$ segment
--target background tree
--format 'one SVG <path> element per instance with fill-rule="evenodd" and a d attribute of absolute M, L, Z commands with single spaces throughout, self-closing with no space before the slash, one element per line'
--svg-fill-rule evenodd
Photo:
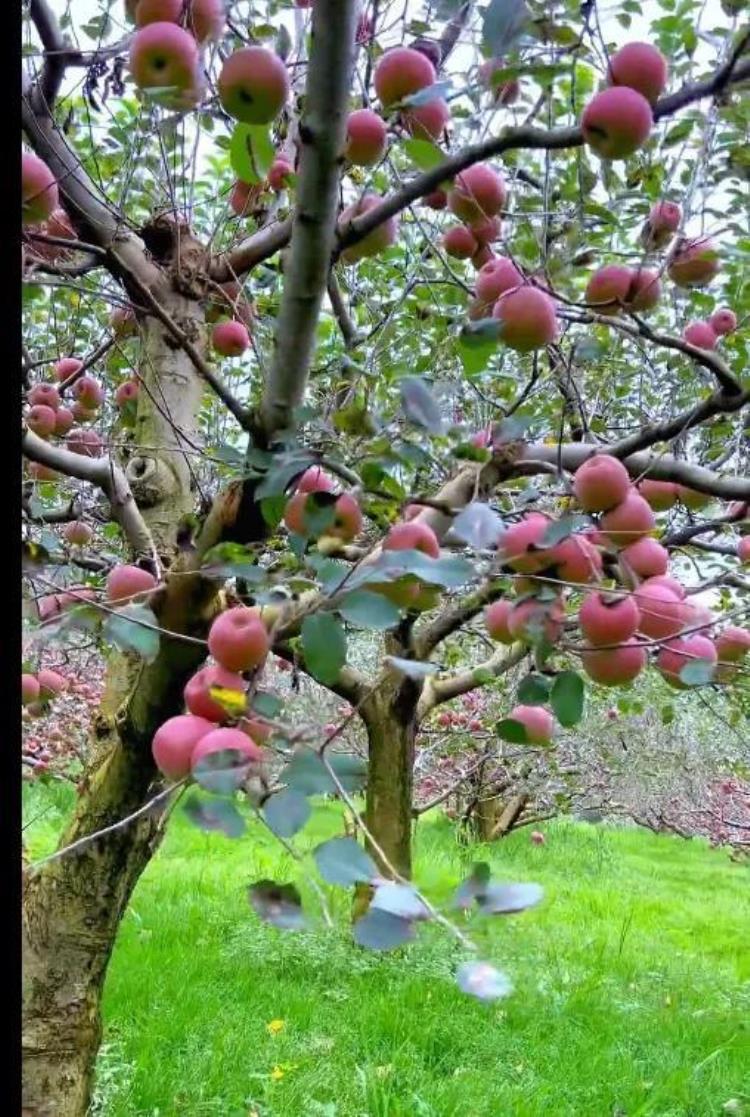
<path fill-rule="evenodd" d="M 43 642 L 93 638 L 109 647 L 106 680 L 61 854 L 29 869 L 24 883 L 26 1110 L 58 1117 L 85 1113 L 100 1033 L 99 996 L 120 918 L 187 777 L 198 780 L 185 804 L 198 824 L 236 834 L 246 825 L 232 793 L 240 781 L 248 804 L 287 838 L 302 824 L 307 794 L 358 788 L 365 773 L 333 747 L 341 729 L 298 724 L 260 686 L 267 647 L 341 697 L 364 722 L 368 746 L 365 834 L 381 873 L 409 878 L 415 735 L 439 705 L 500 679 L 522 661 L 529 670 L 495 731 L 516 746 L 547 744 L 555 725 L 577 722 L 588 683 L 628 683 L 652 660 L 672 687 L 726 687 L 747 703 L 743 632 L 748 506 L 746 225 L 747 33 L 734 14 L 655 13 L 649 44 L 614 51 L 632 13 L 604 31 L 595 5 L 441 4 L 434 11 L 318 0 L 306 12 L 215 1 L 104 3 L 83 23 L 75 9 L 29 0 L 23 87 L 25 564 L 34 642 L 22 691 L 32 718 L 55 694 L 37 668 Z M 418 917 L 446 918 L 410 890 L 388 914 L 388 942 L 360 917 L 354 936 L 379 947 L 405 941 Z M 374 864 L 339 845 L 338 882 L 378 885 Z M 294 894 L 256 888 L 252 902 L 264 917 L 300 918 Z M 498 996 L 497 973 L 480 963 L 458 975 L 466 991 Z M 518 910 L 473 879 L 462 894 L 490 911 Z M 459 636 L 493 602 L 482 650 Z M 361 663 L 347 651 L 351 627 L 376 632 Z M 685 593 L 711 585 L 721 616 L 708 616 Z M 185 717 L 183 691 L 210 651 L 219 671 L 194 683 Z M 272 753 L 286 760 L 278 788 L 267 783 Z M 669 564 L 676 581 L 642 586 Z"/>

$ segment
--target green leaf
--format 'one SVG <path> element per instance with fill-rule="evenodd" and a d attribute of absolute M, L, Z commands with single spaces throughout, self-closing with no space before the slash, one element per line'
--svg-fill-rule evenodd
<path fill-rule="evenodd" d="M 389 881 L 376 888 L 370 904 L 370 910 L 375 909 L 385 911 L 407 920 L 423 920 L 429 918 L 429 912 L 413 886 Z"/>
<path fill-rule="evenodd" d="M 283 703 L 277 696 L 266 692 L 259 692 L 254 695 L 250 704 L 253 711 L 266 718 L 273 719 L 277 717 L 281 712 L 283 708 Z"/>
<path fill-rule="evenodd" d="M 337 609 L 343 618 L 358 627 L 380 631 L 389 629 L 398 623 L 400 616 L 398 608 L 386 598 L 379 594 L 366 590 L 357 590 L 345 597 Z"/>
<path fill-rule="evenodd" d="M 238 749 L 228 748 L 211 753 L 201 758 L 192 771 L 193 778 L 203 789 L 217 794 L 228 795 L 239 789 L 242 785 L 251 769 L 257 769 L 257 763 L 248 759 L 246 755 Z"/>
<path fill-rule="evenodd" d="M 419 107 L 438 99 L 445 98 L 446 94 L 450 91 L 453 83 L 449 80 L 441 80 L 423 88 L 415 93 L 405 97 L 401 101 L 401 106 L 408 108 Z"/>
<path fill-rule="evenodd" d="M 564 671 L 556 676 L 550 694 L 550 703 L 557 719 L 563 727 L 572 727 L 579 722 L 583 714 L 585 694 L 585 688 L 583 680 L 575 671 Z"/>
<path fill-rule="evenodd" d="M 102 628 L 102 635 L 105 640 L 112 643 L 122 651 L 134 651 L 147 663 L 153 662 L 158 654 L 160 643 L 157 618 L 150 608 L 143 604 L 128 604 L 109 615 Z M 144 627 L 145 624 L 154 627 Z"/>
<path fill-rule="evenodd" d="M 467 910 L 471 907 L 475 899 L 485 891 L 490 879 L 490 865 L 484 862 L 474 863 L 470 876 L 458 886 L 451 905 L 456 909 Z"/>
<path fill-rule="evenodd" d="M 543 548 L 553 546 L 571 535 L 580 528 L 586 527 L 590 521 L 586 516 L 579 514 L 562 515 L 558 520 L 551 522 L 540 539 L 539 546 Z"/>
<path fill-rule="evenodd" d="M 526 676 L 519 685 L 516 696 L 519 703 L 527 705 L 542 705 L 548 701 L 550 692 L 550 680 L 545 676 L 533 673 Z"/>
<path fill-rule="evenodd" d="M 189 819 L 198 827 L 209 832 L 214 831 L 223 832 L 228 838 L 237 838 L 242 836 L 245 831 L 245 821 L 233 803 L 223 799 L 209 800 L 203 799 L 195 795 L 191 795 L 184 804 L 184 810 Z"/>
<path fill-rule="evenodd" d="M 687 139 L 691 132 L 695 124 L 694 118 L 688 117 L 682 120 L 668 130 L 662 141 L 662 147 L 670 147 L 680 143 Z"/>
<path fill-rule="evenodd" d="M 272 795 L 263 804 L 262 813 L 271 830 L 278 836 L 284 838 L 291 838 L 304 827 L 311 814 L 311 807 L 306 797 L 301 793 L 291 788 L 287 788 Z"/>
<path fill-rule="evenodd" d="M 344 886 L 369 882 L 378 876 L 377 867 L 365 850 L 353 838 L 346 836 L 331 839 L 317 846 L 313 854 L 320 875 L 327 883 Z"/>
<path fill-rule="evenodd" d="M 393 950 L 414 938 L 414 928 L 409 920 L 391 912 L 371 907 L 364 916 L 355 922 L 353 929 L 353 937 L 357 944 L 370 950 Z"/>
<path fill-rule="evenodd" d="M 407 139 L 402 145 L 405 152 L 413 162 L 420 170 L 427 171 L 441 164 L 445 160 L 445 155 L 437 145 L 427 140 L 421 139 Z"/>
<path fill-rule="evenodd" d="M 472 376 L 479 374 L 486 368 L 492 356 L 496 353 L 501 327 L 499 320 L 492 318 L 472 322 L 468 322 L 462 329 L 458 336 L 458 343 L 459 355 L 467 375 Z"/>
<path fill-rule="evenodd" d="M 331 794 L 338 790 L 334 781 L 319 754 L 310 749 L 302 747 L 297 750 L 290 761 L 281 772 L 279 777 L 280 781 L 304 795 Z M 367 771 L 366 763 L 357 755 L 333 752 L 329 748 L 326 759 L 341 785 L 348 792 L 360 790 L 366 781 Z"/>
<path fill-rule="evenodd" d="M 308 616 L 304 619 L 301 631 L 302 647 L 306 667 L 315 679 L 325 685 L 332 684 L 338 679 L 341 669 L 346 662 L 346 637 L 343 628 L 337 619 L 330 614 L 322 613 Z"/>
<path fill-rule="evenodd" d="M 310 466 L 315 464 L 315 460 L 310 454 L 298 451 L 290 453 L 276 455 L 272 465 L 256 489 L 256 495 L 259 499 L 284 494 L 291 482 L 300 476 Z"/>
<path fill-rule="evenodd" d="M 478 501 L 473 501 L 466 506 L 453 521 L 451 529 L 453 534 L 477 550 L 483 550 L 495 548 L 504 533 L 505 528 L 502 518 L 485 503 Z"/>
<path fill-rule="evenodd" d="M 263 182 L 275 156 L 275 149 L 267 126 L 241 123 L 235 125 L 230 144 L 230 163 L 237 178 L 243 182 L 253 185 Z"/>
<path fill-rule="evenodd" d="M 485 11 L 482 26 L 482 48 L 487 57 L 504 57 L 519 38 L 529 21 L 529 12 L 524 0 L 491 0 Z"/>
<path fill-rule="evenodd" d="M 424 428 L 433 434 L 439 435 L 443 433 L 444 427 L 440 409 L 429 388 L 421 378 L 410 376 L 406 376 L 400 382 L 400 390 L 403 409 L 405 414 L 414 424 Z"/>
<path fill-rule="evenodd" d="M 540 885 L 533 883 L 488 883 L 477 898 L 478 907 L 484 914 L 513 914 L 518 913 L 538 904 L 543 897 L 543 890 Z"/>
<path fill-rule="evenodd" d="M 501 739 L 511 743 L 524 744 L 529 743 L 525 726 L 521 723 L 513 719 L 505 718 L 498 722 L 495 727 L 495 731 Z"/>
<path fill-rule="evenodd" d="M 713 680 L 716 665 L 713 661 L 706 659 L 695 659 L 682 667 L 679 673 L 679 678 L 681 682 L 687 686 L 700 686 L 710 684 Z"/>

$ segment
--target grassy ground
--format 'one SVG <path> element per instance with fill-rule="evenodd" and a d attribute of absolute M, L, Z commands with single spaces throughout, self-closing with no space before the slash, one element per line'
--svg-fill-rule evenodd
<path fill-rule="evenodd" d="M 710 1117 L 750 1109 L 750 873 L 701 843 L 560 821 L 546 827 L 547 846 L 533 847 L 525 830 L 498 846 L 461 850 L 443 818 L 421 823 L 417 840 L 417 879 L 433 898 L 446 899 L 472 859 L 485 858 L 500 879 L 539 881 L 547 891 L 542 905 L 519 916 L 481 922 L 482 953 L 511 975 L 516 992 L 491 1006 L 461 995 L 451 978 L 461 950 L 438 929 L 422 928 L 417 943 L 392 955 L 375 955 L 357 950 L 346 935 L 347 897 L 341 890 L 330 890 L 341 927 L 334 933 L 285 934 L 260 923 L 245 902 L 244 885 L 261 877 L 297 879 L 296 864 L 262 832 L 234 842 L 200 832 L 176 816 L 161 850 L 139 883 L 115 949 L 105 996 L 105 1041 L 100 1060 L 95 1117 L 575 1117 Z M 27 816 L 49 809 L 27 832 L 33 857 L 51 848 L 65 806 L 63 791 L 27 790 Z M 306 846 L 341 831 L 336 808 L 322 806 L 302 836 Z"/>

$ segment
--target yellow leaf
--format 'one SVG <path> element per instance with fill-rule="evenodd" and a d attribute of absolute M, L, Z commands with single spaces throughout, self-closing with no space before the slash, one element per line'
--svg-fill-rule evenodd
<path fill-rule="evenodd" d="M 230 715 L 238 715 L 245 710 L 247 703 L 245 692 L 213 686 L 209 688 L 210 696 L 224 708 Z"/>
<path fill-rule="evenodd" d="M 285 1026 L 285 1022 L 280 1019 L 272 1019 L 266 1026 L 268 1031 L 271 1035 L 275 1035 L 281 1032 Z"/>
<path fill-rule="evenodd" d="M 272 1070 L 270 1076 L 274 1081 L 280 1081 L 284 1076 L 285 1072 L 281 1067 L 277 1065 Z"/>

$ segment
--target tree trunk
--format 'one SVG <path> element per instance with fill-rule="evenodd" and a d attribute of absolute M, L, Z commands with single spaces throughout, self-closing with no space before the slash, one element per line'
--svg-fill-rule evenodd
<path fill-rule="evenodd" d="M 411 878 L 411 846 L 414 750 L 417 725 L 416 708 L 420 687 L 411 680 L 396 675 L 378 687 L 363 704 L 362 714 L 367 730 L 369 750 L 369 762 L 366 807 L 366 825 L 393 867 L 404 877 Z M 383 871 L 388 872 L 375 851 L 370 850 Z"/>
<path fill-rule="evenodd" d="M 23 908 L 23 1054 L 24 1064 L 23 1107 L 28 1117 L 84 1117 L 89 1105 L 95 1061 L 101 1035 L 100 1002 L 106 971 L 120 922 L 137 881 L 159 843 L 162 811 L 157 810 L 46 865 L 25 880 Z M 171 580 L 154 607 L 164 628 L 203 637 L 217 604 L 214 586 L 189 571 L 196 558 L 175 547 L 180 522 L 192 507 L 190 466 L 179 446 L 195 438 L 203 386 L 186 356 L 167 342 L 163 328 L 151 318 L 145 323 L 136 436 L 141 447 L 128 463 L 128 475 L 163 564 L 183 574 Z M 149 666 L 133 655 L 114 653 L 110 656 L 104 698 L 91 730 L 91 750 L 74 815 L 61 840 L 62 846 L 114 824 L 144 805 L 154 791 L 155 771 L 150 750 L 152 735 L 163 721 L 181 710 L 183 684 L 205 657 L 205 647 L 162 637 L 159 655 Z M 166 282 L 158 299 L 201 346 L 205 342 L 205 324 L 199 304 L 173 292 Z"/>

